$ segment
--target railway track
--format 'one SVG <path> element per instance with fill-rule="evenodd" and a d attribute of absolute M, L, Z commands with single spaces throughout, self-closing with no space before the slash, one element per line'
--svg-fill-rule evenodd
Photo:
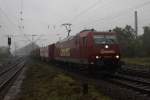
<path fill-rule="evenodd" d="M 93 81 L 95 85 L 95 82 L 97 86 L 102 85 L 107 88 L 108 88 L 108 90 L 114 86 L 111 86 L 111 84 L 116 86 L 114 87 L 117 88 L 126 88 L 124 89 L 128 91 L 132 90 L 135 94 L 132 95 L 137 95 L 136 92 L 137 94 L 138 92 L 138 96 L 142 96 L 143 97 L 144 95 L 144 99 L 137 99 L 138 97 L 135 99 L 132 100 L 150 100 L 150 80 L 149 78 L 141 77 L 137 75 L 133 74 L 133 75 L 125 73 L 118 72 L 114 74 L 105 73 L 105 76 L 108 76 L 106 77 L 101 77 L 102 74 L 97 73 L 92 75 L 90 75 L 83 70 L 84 69 L 76 71 L 75 72 L 72 68 L 72 70 L 68 69 L 64 66 L 60 65 L 57 65 L 57 67 L 61 67 L 61 69 L 63 69 L 65 73 L 67 73 L 72 76 L 79 79 L 80 80 L 84 82 L 91 82 L 91 80 L 93 84 Z M 120 91 L 117 91 L 118 93 L 123 91 L 118 90 Z M 122 100 L 126 100 L 128 99 L 124 99 Z M 106 83 L 107 85 L 104 84 Z M 109 87 L 108 85 L 109 83 Z M 117 89 L 113 89 L 115 90 Z M 128 95 L 130 95 L 129 93 Z"/>
<path fill-rule="evenodd" d="M 0 71 L 0 99 L 4 97 L 2 96 L 6 95 L 2 92 L 5 91 L 7 90 L 4 90 L 8 87 L 11 87 L 9 86 L 12 81 L 14 78 L 15 77 L 17 77 L 18 73 L 21 71 L 25 64 L 25 59 L 19 59 L 21 60 L 16 60 L 16 62 L 9 66 L 6 66 L 8 67 Z"/>
<path fill-rule="evenodd" d="M 127 87 L 128 89 L 132 89 L 136 91 L 137 92 L 141 93 L 142 94 L 148 94 L 146 95 L 150 96 L 150 79 L 146 79 L 139 77 L 125 75 L 117 73 L 118 74 L 112 75 L 111 76 L 109 79 L 105 80 L 119 85 Z"/>
<path fill-rule="evenodd" d="M 146 78 L 150 78 L 150 67 L 149 66 L 145 67 L 147 66 L 137 65 L 124 65 L 121 70 L 118 71 L 118 73 L 125 74 L 133 76 L 141 77 Z"/>
<path fill-rule="evenodd" d="M 18 59 L 14 62 L 17 62 L 14 64 L 10 64 L 6 66 L 2 69 L 1 68 L 0 75 L 0 76 L 5 73 L 12 69 L 12 67 L 13 69 L 15 65 L 16 66 L 21 62 L 23 61 L 20 61 L 24 59 Z"/>

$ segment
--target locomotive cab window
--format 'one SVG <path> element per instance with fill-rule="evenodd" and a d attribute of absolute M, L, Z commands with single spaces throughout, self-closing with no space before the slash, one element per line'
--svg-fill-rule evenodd
<path fill-rule="evenodd" d="M 113 44 L 117 43 L 117 39 L 115 35 L 95 35 L 94 38 L 94 43 L 97 44 Z"/>

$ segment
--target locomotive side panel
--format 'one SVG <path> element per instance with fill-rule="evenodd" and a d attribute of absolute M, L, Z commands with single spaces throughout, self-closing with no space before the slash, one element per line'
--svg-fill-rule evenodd
<path fill-rule="evenodd" d="M 89 56 L 92 51 L 92 33 L 88 32 L 82 32 L 84 33 L 80 33 L 73 37 L 69 38 L 66 39 L 66 40 L 58 42 L 59 43 L 56 43 L 55 55 L 55 59 L 58 60 L 66 62 L 69 62 L 81 64 L 88 64 L 89 62 L 89 58 L 90 60 Z"/>
<path fill-rule="evenodd" d="M 48 46 L 48 59 L 51 60 L 49 61 L 54 60 L 54 54 L 55 48 L 55 44 L 52 44 Z"/>
<path fill-rule="evenodd" d="M 66 40 L 56 43 L 55 54 L 55 59 L 60 61 L 69 62 L 78 63 L 79 61 L 78 62 L 79 54 L 79 47 L 78 42 L 76 37 L 70 37 L 72 38 L 67 38 Z"/>

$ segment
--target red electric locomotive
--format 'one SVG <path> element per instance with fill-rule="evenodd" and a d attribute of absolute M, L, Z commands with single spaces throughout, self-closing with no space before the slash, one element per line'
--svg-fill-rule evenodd
<path fill-rule="evenodd" d="M 92 65 L 92 67 L 95 67 L 103 69 L 115 69 L 119 67 L 120 65 L 120 50 L 119 46 L 117 42 L 117 38 L 116 37 L 117 33 L 113 32 L 98 32 L 94 30 L 84 30 L 77 34 L 77 35 L 69 37 L 63 40 L 58 42 L 55 44 L 54 57 L 55 60 L 59 61 L 79 64 Z M 103 66 L 106 65 L 108 66 Z"/>

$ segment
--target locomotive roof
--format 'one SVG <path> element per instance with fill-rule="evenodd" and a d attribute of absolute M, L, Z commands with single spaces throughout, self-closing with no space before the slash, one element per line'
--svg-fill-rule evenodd
<path fill-rule="evenodd" d="M 92 31 L 83 31 L 79 33 L 81 37 L 84 37 L 91 33 L 97 35 L 116 35 L 116 32 L 104 32 Z"/>
<path fill-rule="evenodd" d="M 99 32 L 93 29 L 89 30 L 84 30 L 80 32 L 74 36 L 69 36 L 57 42 L 57 43 L 64 42 L 70 40 L 72 40 L 75 36 L 80 35 L 82 38 L 82 36 L 86 36 L 91 32 L 95 34 L 96 35 L 102 34 L 106 35 L 104 34 L 111 35 L 115 35 L 117 33 L 115 32 Z"/>
<path fill-rule="evenodd" d="M 103 34 L 114 35 L 117 33 L 115 32 L 93 32 L 96 34 Z"/>

